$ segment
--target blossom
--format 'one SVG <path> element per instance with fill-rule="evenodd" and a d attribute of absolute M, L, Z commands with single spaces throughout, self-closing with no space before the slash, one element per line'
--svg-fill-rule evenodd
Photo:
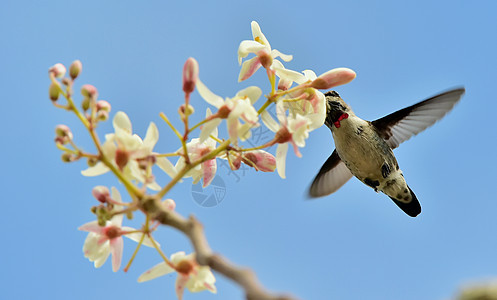
<path fill-rule="evenodd" d="M 197 82 L 197 89 L 204 100 L 219 109 L 216 115 L 219 117 L 209 122 L 211 123 L 206 125 L 206 129 L 200 139 L 202 142 L 208 136 L 213 128 L 217 127 L 221 121 L 221 119 L 227 119 L 228 132 L 231 140 L 233 143 L 237 143 L 238 139 L 245 140 L 250 138 L 250 129 L 259 126 L 258 121 L 258 114 L 253 105 L 262 95 L 262 91 L 259 87 L 251 86 L 238 92 L 233 98 L 226 98 L 226 100 L 210 91 L 199 79 Z M 244 125 L 239 121 L 244 120 Z"/>
<path fill-rule="evenodd" d="M 277 119 L 278 117 L 279 124 L 265 111 L 260 115 L 265 125 L 272 131 L 276 133 L 274 143 L 278 143 L 276 151 L 276 167 L 281 178 L 285 178 L 285 163 L 288 146 L 287 142 L 292 144 L 295 153 L 298 157 L 302 157 L 298 147 L 305 147 L 305 140 L 309 137 L 309 133 L 313 128 L 310 126 L 315 123 L 315 119 L 319 118 L 319 114 L 313 114 L 305 116 L 298 113 L 287 116 L 283 101 L 280 100 L 276 105 Z"/>
<path fill-rule="evenodd" d="M 160 186 L 154 181 L 151 182 L 150 178 L 141 167 L 140 161 L 144 161 L 153 154 L 152 151 L 159 138 L 158 130 L 155 124 L 151 122 L 147 130 L 146 136 L 143 141 L 138 135 L 132 133 L 132 125 L 128 117 L 125 113 L 120 111 L 115 116 L 113 120 L 113 125 L 115 132 L 105 136 L 106 140 L 102 146 L 104 156 L 113 164 L 121 170 L 126 178 L 144 183 L 150 188 L 154 190 L 159 190 Z M 108 172 L 109 168 L 102 162 L 98 162 L 97 164 L 81 172 L 84 176 L 97 176 Z M 168 160 L 165 158 L 161 158 L 161 163 L 163 166 L 168 164 L 163 160 Z"/>
<path fill-rule="evenodd" d="M 144 282 L 176 271 L 178 275 L 175 286 L 176 286 L 176 293 L 179 300 L 182 300 L 185 287 L 191 292 L 198 292 L 207 290 L 213 293 L 217 292 L 215 285 L 214 286 L 216 280 L 209 267 L 207 266 L 200 266 L 195 260 L 195 255 L 194 253 L 187 255 L 183 251 L 171 254 L 170 263 L 162 262 L 156 265 L 139 276 L 138 282 Z"/>
<path fill-rule="evenodd" d="M 115 273 L 121 265 L 123 249 L 123 240 L 122 236 L 124 235 L 133 240 L 139 242 L 141 238 L 142 234 L 135 229 L 130 227 L 122 227 L 123 214 L 118 214 L 111 218 L 103 227 L 99 226 L 98 222 L 94 221 L 84 224 L 77 229 L 89 232 L 83 246 L 84 256 L 94 263 L 95 268 L 101 267 L 105 262 L 110 254 L 112 254 L 112 268 Z M 112 198 L 114 202 L 121 202 L 121 197 L 118 191 L 115 187 L 112 187 Z M 146 235 L 142 244 L 150 247 L 154 247 L 152 241 Z M 114 212 L 123 208 L 119 205 L 114 205 Z"/>
<path fill-rule="evenodd" d="M 264 172 L 273 172 L 276 168 L 276 159 L 272 154 L 267 152 L 263 150 L 254 150 L 243 153 L 241 157 L 244 163 L 255 168 L 256 170 Z"/>
<path fill-rule="evenodd" d="M 217 127 L 214 127 L 210 135 L 203 141 L 199 138 L 195 138 L 188 142 L 186 146 L 190 160 L 195 161 L 201 158 L 216 149 L 216 140 L 218 132 Z M 194 185 L 203 177 L 203 187 L 208 186 L 214 178 L 217 170 L 217 166 L 216 157 L 211 159 L 207 160 L 196 166 L 187 173 L 184 177 L 192 177 Z M 176 170 L 180 170 L 186 166 L 185 159 L 182 155 L 178 160 L 174 168 Z M 183 150 L 182 148 L 177 151 L 183 155 Z M 200 134 L 205 136 L 204 132 L 205 126 Z M 207 115 L 208 117 L 211 113 L 208 108 Z"/>
<path fill-rule="evenodd" d="M 292 55 L 285 55 L 275 49 L 271 49 L 270 44 L 262 32 L 258 23 L 252 20 L 251 24 L 253 40 L 245 40 L 241 42 L 238 51 L 238 60 L 240 65 L 243 58 L 247 57 L 249 53 L 254 53 L 256 56 L 244 62 L 241 69 L 238 80 L 239 82 L 247 79 L 251 76 L 262 66 L 268 70 L 272 70 L 275 58 L 280 57 L 283 61 L 287 62 L 292 60 Z"/>

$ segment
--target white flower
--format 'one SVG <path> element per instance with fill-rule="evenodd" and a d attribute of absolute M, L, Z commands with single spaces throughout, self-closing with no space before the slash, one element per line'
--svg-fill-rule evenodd
<path fill-rule="evenodd" d="M 279 124 L 271 117 L 267 111 L 265 111 L 261 114 L 261 118 L 266 126 L 272 131 L 276 133 L 275 140 L 278 145 L 276 151 L 276 166 L 280 177 L 285 178 L 285 163 L 288 146 L 287 142 L 292 144 L 295 153 L 298 157 L 302 157 L 298 147 L 305 147 L 305 141 L 308 137 L 309 133 L 312 129 L 313 119 L 320 117 L 315 114 L 304 116 L 298 113 L 287 116 L 283 101 L 278 101 L 276 107 L 277 116 Z"/>
<path fill-rule="evenodd" d="M 257 56 L 243 62 L 238 81 L 242 81 L 247 79 L 251 76 L 262 66 L 271 71 L 274 63 L 274 58 L 280 57 L 283 61 L 287 62 L 292 60 L 292 55 L 285 55 L 275 49 L 271 49 L 269 42 L 262 32 L 258 23 L 252 20 L 251 24 L 253 40 L 245 40 L 241 42 L 238 51 L 238 60 L 240 65 L 243 58 L 247 57 L 249 53 L 253 53 Z"/>
<path fill-rule="evenodd" d="M 211 137 L 217 138 L 218 132 L 217 127 L 207 130 L 213 130 L 203 142 L 200 138 L 193 138 L 186 146 L 190 161 L 195 161 L 215 150 L 217 142 Z M 192 177 L 194 184 L 198 183 L 202 177 L 203 179 L 203 187 L 208 186 L 214 178 L 217 170 L 217 165 L 216 158 L 212 158 L 198 165 L 187 173 L 184 177 Z M 174 167 L 176 171 L 180 170 L 186 166 L 185 159 L 182 155 Z M 205 136 L 204 130 L 207 128 L 205 127 L 201 131 L 201 136 Z M 182 154 L 183 150 L 182 148 L 177 151 Z M 207 117 L 211 114 L 208 108 Z"/>
<path fill-rule="evenodd" d="M 112 267 L 114 272 L 118 271 L 122 261 L 123 245 L 123 235 L 137 242 L 141 239 L 142 233 L 132 231 L 136 231 L 136 229 L 129 227 L 123 227 L 122 224 L 123 215 L 120 214 L 113 217 L 111 220 L 107 221 L 104 227 L 99 226 L 97 221 L 89 222 L 79 227 L 78 230 L 90 232 L 89 233 L 83 245 L 84 256 L 94 263 L 95 268 L 101 267 L 105 262 L 110 254 L 112 254 Z M 116 202 L 121 202 L 121 197 L 116 188 L 112 187 L 112 199 Z M 153 244 L 146 235 L 142 244 L 153 248 Z M 117 204 L 114 209 L 116 211 L 122 208 Z"/>
<path fill-rule="evenodd" d="M 171 255 L 170 264 L 169 266 L 166 262 L 161 262 L 142 274 L 138 279 L 138 282 L 144 282 L 176 271 L 178 275 L 176 282 L 176 291 L 178 299 L 182 300 L 185 287 L 191 292 L 198 292 L 208 290 L 213 293 L 217 292 L 215 285 L 216 280 L 209 267 L 207 266 L 199 266 L 195 260 L 194 253 L 187 255 L 183 252 L 178 252 Z"/>
<path fill-rule="evenodd" d="M 223 118 L 227 118 L 227 125 L 230 138 L 233 143 L 237 143 L 239 137 L 242 141 L 250 138 L 251 133 L 250 129 L 259 126 L 258 121 L 258 114 L 253 105 L 260 97 L 262 93 L 260 87 L 252 86 L 240 91 L 232 98 L 226 98 L 226 100 L 210 91 L 199 79 L 197 82 L 197 90 L 205 101 L 217 108 L 219 117 L 207 123 L 204 127 L 203 134 L 199 137 L 202 142 L 209 136 L 211 131 L 218 126 Z M 244 125 L 239 121 L 244 120 Z"/>
<path fill-rule="evenodd" d="M 115 116 L 113 120 L 113 125 L 115 132 L 105 136 L 106 140 L 102 146 L 103 154 L 117 167 L 123 172 L 125 177 L 131 180 L 136 180 L 143 183 L 146 183 L 148 187 L 154 190 L 159 190 L 160 186 L 148 176 L 144 170 L 140 168 L 139 161 L 153 154 L 152 151 L 159 138 L 159 133 L 155 124 L 152 121 L 149 126 L 144 141 L 137 135 L 132 133 L 132 125 L 128 117 L 124 112 L 120 111 Z M 97 176 L 108 172 L 109 168 L 101 162 L 81 172 L 84 176 Z M 161 158 L 161 167 L 168 165 L 163 161 L 167 158 Z"/>

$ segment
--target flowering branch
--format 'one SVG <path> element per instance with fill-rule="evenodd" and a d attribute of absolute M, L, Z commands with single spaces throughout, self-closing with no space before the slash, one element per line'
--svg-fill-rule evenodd
<path fill-rule="evenodd" d="M 185 218 L 175 212 L 162 208 L 159 197 L 150 197 L 140 201 L 140 208 L 152 218 L 164 225 L 170 226 L 184 233 L 190 240 L 195 251 L 197 262 L 201 265 L 205 265 L 231 279 L 242 287 L 245 291 L 247 299 L 252 300 L 287 300 L 296 299 L 290 296 L 275 295 L 268 292 L 263 288 L 257 279 L 255 274 L 250 269 L 237 267 L 218 254 L 213 253 L 206 238 L 202 224 L 193 216 Z"/>
<path fill-rule="evenodd" d="M 196 293 L 205 290 L 217 292 L 212 269 L 238 283 L 245 291 L 247 299 L 254 300 L 275 299 L 293 299 L 289 296 L 271 294 L 263 288 L 252 271 L 236 266 L 211 250 L 201 224 L 193 215 L 186 219 L 174 211 L 176 204 L 172 199 L 163 200 L 172 188 L 184 178 L 192 176 L 194 184 L 202 180 L 204 188 L 211 183 L 217 171 L 217 159 L 227 159 L 232 170 L 238 170 L 243 163 L 257 171 L 276 172 L 285 179 L 285 163 L 288 145 L 292 145 L 296 156 L 302 157 L 298 147 L 304 147 L 310 131 L 323 125 L 326 113 L 325 96 L 317 89 L 327 89 L 350 82 L 356 76 L 352 70 L 344 68 L 334 69 L 319 76 L 309 70 L 298 72 L 285 68 L 279 58 L 286 62 L 293 58 L 272 48 L 256 22 L 252 22 L 253 40 L 242 41 L 238 51 L 239 63 L 252 52 L 256 56 L 243 62 L 239 76 L 240 81 L 246 80 L 261 67 L 265 68 L 270 86 L 270 92 L 261 108 L 257 109 L 253 106 L 263 93 L 259 87 L 252 86 L 240 91 L 233 97 L 224 99 L 210 91 L 198 78 L 199 68 L 195 59 L 189 58 L 186 62 L 183 71 L 184 102 L 177 111 L 185 129 L 182 134 L 162 112 L 160 116 L 176 135 L 181 145 L 178 150 L 159 153 L 152 151 L 159 139 L 158 127 L 151 121 L 144 139 L 133 133 L 131 122 L 125 112 L 117 112 L 112 121 L 115 133 L 105 134 L 105 142 L 101 143 L 96 131 L 99 123 L 108 120 L 111 107 L 107 101 L 99 100 L 97 89 L 90 84 L 83 85 L 81 108 L 77 107 L 72 97 L 74 81 L 82 71 L 81 61 L 76 61 L 71 64 L 68 77 L 64 77 L 67 69 L 59 63 L 49 69 L 50 84 L 49 97 L 55 107 L 73 112 L 88 131 L 96 147 L 97 154 L 87 153 L 74 143 L 72 131 L 65 125 L 57 125 L 55 142 L 58 149 L 63 151 L 62 158 L 63 162 L 72 162 L 83 158 L 87 159 L 88 168 L 80 172 L 85 176 L 97 176 L 111 171 L 125 187 L 131 202 L 123 202 L 117 189 L 97 185 L 91 193 L 100 204 L 91 208 L 97 219 L 80 226 L 80 230 L 89 232 L 83 247 L 84 255 L 98 267 L 102 266 L 108 257 L 112 255 L 112 268 L 115 272 L 120 268 L 123 250 L 123 236 L 136 241 L 137 246 L 124 270 L 128 270 L 143 245 L 154 248 L 164 260 L 142 274 L 137 281 L 142 282 L 173 272 L 177 272 L 176 291 L 178 299 L 182 300 L 184 288 Z M 195 252 L 187 255 L 183 252 L 173 253 L 169 259 L 152 235 L 160 224 L 176 228 L 188 237 Z M 190 127 L 189 117 L 195 112 L 191 103 L 191 95 L 196 89 L 204 100 L 217 109 L 214 113 L 208 108 L 204 119 Z M 264 144 L 245 148 L 241 144 L 251 136 L 251 130 L 261 126 L 260 121 L 274 133 L 274 138 Z M 143 212 L 146 220 L 140 229 L 122 226 L 124 215 L 129 219 L 137 212 Z M 153 172 L 153 166 L 157 166 L 170 176 L 171 180 L 163 187 L 157 184 Z M 218 138 L 218 127 L 224 119 L 230 136 L 226 139 Z M 276 157 L 262 149 L 270 147 L 277 144 Z M 275 103 L 277 121 L 271 117 L 268 110 Z M 196 128 L 201 128 L 199 137 L 190 139 L 190 135 Z M 60 95 L 67 100 L 67 104 L 59 104 Z M 175 166 L 168 160 L 177 157 Z"/>

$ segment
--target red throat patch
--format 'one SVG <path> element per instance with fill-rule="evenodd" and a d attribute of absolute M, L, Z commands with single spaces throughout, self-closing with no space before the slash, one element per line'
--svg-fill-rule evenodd
<path fill-rule="evenodd" d="M 343 113 L 334 124 L 335 127 L 338 128 L 341 126 L 340 121 L 341 121 L 348 118 L 350 116 L 346 113 Z"/>

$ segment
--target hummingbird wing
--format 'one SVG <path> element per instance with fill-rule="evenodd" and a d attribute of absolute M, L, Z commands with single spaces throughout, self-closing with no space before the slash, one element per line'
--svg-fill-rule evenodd
<path fill-rule="evenodd" d="M 448 113 L 461 98 L 465 92 L 465 88 L 458 88 L 440 94 L 418 103 L 395 112 L 372 122 L 373 125 L 377 128 L 379 133 L 385 140 L 392 149 L 397 148 L 400 144 L 429 127 L 439 120 Z"/>
<path fill-rule="evenodd" d="M 316 176 L 310 188 L 309 193 L 310 197 L 319 197 L 323 196 L 328 195 L 336 191 L 350 179 L 353 175 L 344 163 L 340 158 L 336 150 L 333 151 L 333 152 L 321 168 L 319 172 Z"/>

